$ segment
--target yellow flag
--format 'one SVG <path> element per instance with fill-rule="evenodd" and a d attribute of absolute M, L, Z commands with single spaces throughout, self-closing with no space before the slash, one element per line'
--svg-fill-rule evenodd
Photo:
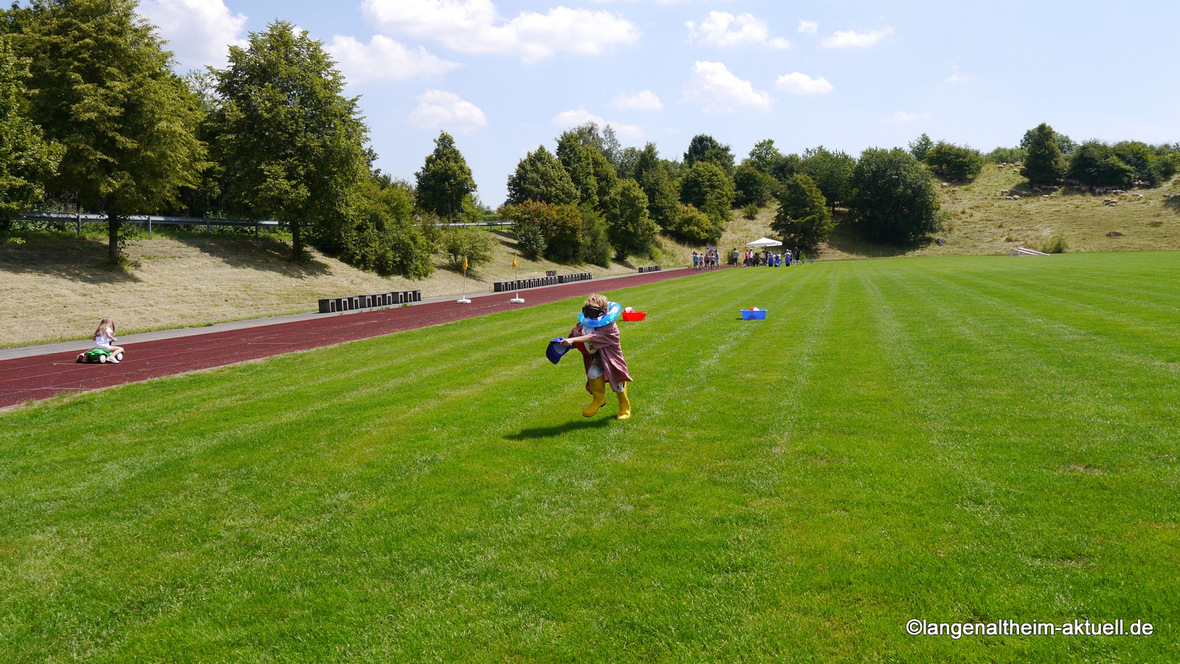
<path fill-rule="evenodd" d="M 513 269 L 517 268 L 517 256 L 514 254 L 512 265 Z"/>
<path fill-rule="evenodd" d="M 468 271 L 468 263 L 466 255 L 464 258 L 464 262 L 463 267 L 464 271 Z"/>

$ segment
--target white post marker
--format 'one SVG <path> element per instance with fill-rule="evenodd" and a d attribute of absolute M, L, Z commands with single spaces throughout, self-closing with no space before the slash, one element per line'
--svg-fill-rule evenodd
<path fill-rule="evenodd" d="M 467 258 L 468 257 L 464 256 L 463 271 L 464 269 L 464 291 L 460 299 L 457 300 L 457 303 L 468 304 L 472 301 L 466 297 L 465 290 L 467 283 L 467 277 L 468 263 Z"/>
<path fill-rule="evenodd" d="M 519 291 L 517 288 L 514 298 L 510 299 L 511 303 L 523 303 L 526 301 L 519 296 Z M 514 256 L 512 266 L 514 270 L 514 282 L 518 282 L 517 275 L 517 257 L 514 253 Z"/>

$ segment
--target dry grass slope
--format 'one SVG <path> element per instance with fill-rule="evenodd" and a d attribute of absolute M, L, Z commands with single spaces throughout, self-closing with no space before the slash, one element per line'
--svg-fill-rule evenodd
<path fill-rule="evenodd" d="M 1029 191 L 1026 180 L 1008 168 L 1003 169 L 988 163 L 980 175 L 971 183 L 951 183 L 940 191 L 941 206 L 949 215 L 943 231 L 937 235 L 945 244 L 932 243 L 911 248 L 891 248 L 863 243 L 845 229 L 837 229 L 824 257 L 843 258 L 903 255 L 913 256 L 1003 254 L 1018 246 L 1040 249 L 1055 233 L 1063 233 L 1071 252 L 1170 250 L 1180 249 L 1180 205 L 1166 200 L 1164 194 L 1180 192 L 1180 179 L 1154 189 L 1134 189 L 1123 195 L 1078 193 L 1068 190 L 1050 193 Z M 1020 196 L 1019 200 L 1010 200 L 1000 193 L 1005 190 Z M 1117 198 L 1116 205 L 1103 204 L 1103 198 Z"/>
<path fill-rule="evenodd" d="M 105 244 L 96 236 L 84 236 L 27 234 L 0 240 L 0 275 L 10 293 L 18 293 L 18 302 L 0 318 L 0 347 L 88 337 L 101 316 L 113 316 L 121 334 L 315 310 L 318 298 L 419 288 L 427 298 L 490 290 L 493 282 L 512 278 L 513 238 L 503 231 L 490 230 L 495 238 L 493 261 L 468 273 L 469 279 L 438 264 L 435 274 L 425 281 L 382 277 L 314 252 L 309 262 L 299 266 L 286 260 L 290 244 L 275 237 L 254 238 L 228 235 L 158 234 L 132 242 L 125 253 L 135 266 L 127 271 L 112 271 L 99 266 L 105 257 Z M 597 276 L 634 271 L 634 264 L 614 264 L 609 270 L 594 265 L 568 266 L 519 258 L 517 272 L 520 277 L 543 276 L 546 270 L 589 271 Z M 682 261 L 680 248 L 672 245 L 662 258 L 665 264 Z"/>

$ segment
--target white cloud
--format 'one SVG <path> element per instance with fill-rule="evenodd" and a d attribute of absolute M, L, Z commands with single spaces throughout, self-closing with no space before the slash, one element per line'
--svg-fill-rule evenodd
<path fill-rule="evenodd" d="M 957 66 L 951 64 L 953 72 L 952 75 L 946 78 L 945 81 L 951 83 L 956 83 L 963 82 L 968 80 L 972 77 L 965 75 L 960 75 Z"/>
<path fill-rule="evenodd" d="M 243 14 L 232 14 L 222 0 L 146 0 L 139 5 L 139 13 L 158 28 L 160 36 L 168 42 L 168 48 L 173 51 L 179 66 L 183 68 L 197 68 L 208 66 L 224 67 L 228 62 L 228 45 L 245 46 L 244 32 L 248 18 Z"/>
<path fill-rule="evenodd" d="M 409 115 L 409 120 L 413 125 L 422 128 L 455 131 L 468 135 L 477 129 L 487 126 L 488 122 L 482 110 L 453 93 L 437 90 L 427 90 L 416 98 L 419 104 Z"/>
<path fill-rule="evenodd" d="M 499 17 L 491 0 L 365 0 L 361 9 L 369 21 L 391 32 L 438 40 L 448 48 L 465 53 L 494 53 L 516 55 L 526 62 L 533 62 L 561 53 L 592 55 L 601 53 L 616 44 L 637 42 L 640 33 L 632 23 L 610 12 L 556 7 L 543 14 L 526 11 L 507 21 Z"/>
<path fill-rule="evenodd" d="M 813 36 L 818 33 L 818 22 L 812 21 L 800 20 L 797 31 L 801 33 Z"/>
<path fill-rule="evenodd" d="M 415 51 L 383 35 L 375 35 L 367 46 L 350 36 L 335 36 L 331 44 L 326 47 L 350 84 L 372 80 L 399 80 L 422 76 L 438 75 L 460 66 L 458 63 L 443 60 L 429 53 L 421 46 Z"/>
<path fill-rule="evenodd" d="M 599 116 L 592 114 L 584 109 L 574 110 L 564 111 L 556 115 L 552 120 L 553 124 L 561 127 L 568 128 L 579 126 L 591 121 L 602 128 L 609 124 L 619 137 L 636 141 L 642 141 L 645 135 L 639 126 L 610 122 Z"/>
<path fill-rule="evenodd" d="M 825 78 L 821 77 L 814 79 L 804 73 L 794 72 L 778 77 L 775 84 L 776 89 L 793 94 L 800 95 L 825 94 L 835 89 Z"/>
<path fill-rule="evenodd" d="M 838 31 L 821 41 L 821 48 L 866 48 L 874 45 L 893 33 L 892 27 L 887 27 L 877 30 L 860 33 L 853 31 Z"/>
<path fill-rule="evenodd" d="M 615 108 L 637 110 L 659 110 L 663 108 L 663 104 L 657 95 L 649 90 L 645 89 L 634 94 L 622 93 L 615 97 L 612 104 Z"/>
<path fill-rule="evenodd" d="M 686 22 L 689 32 L 690 38 L 702 44 L 725 48 L 746 45 L 765 45 L 775 49 L 785 49 L 790 47 L 790 42 L 781 38 L 770 38 L 767 22 L 755 18 L 752 14 L 747 13 L 736 16 L 726 12 L 711 11 L 699 27 L 692 21 Z"/>
<path fill-rule="evenodd" d="M 746 107 L 761 111 L 768 111 L 771 105 L 771 99 L 767 93 L 756 90 L 750 82 L 740 79 L 730 72 L 723 63 L 715 62 L 697 61 L 693 67 L 691 76 L 684 90 L 684 100 L 700 102 L 705 112 L 731 111 Z"/>
<path fill-rule="evenodd" d="M 899 110 L 887 119 L 887 122 L 900 123 L 908 123 L 929 118 L 930 117 L 929 113 L 923 113 L 919 114 L 906 112 Z"/>

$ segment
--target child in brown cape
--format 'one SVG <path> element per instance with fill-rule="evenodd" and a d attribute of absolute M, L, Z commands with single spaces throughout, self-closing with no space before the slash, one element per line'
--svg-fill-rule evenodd
<path fill-rule="evenodd" d="M 624 420 L 632 416 L 626 383 L 632 381 L 621 347 L 619 330 L 615 320 L 618 315 L 619 305 L 610 302 L 602 294 L 592 294 L 586 299 L 579 321 L 572 329 L 568 338 L 561 341 L 562 345 L 575 347 L 582 353 L 587 377 L 586 389 L 592 395 L 592 402 L 582 411 L 585 417 L 592 417 L 605 402 L 605 387 L 608 382 L 618 398 L 619 404 L 618 419 Z"/>

